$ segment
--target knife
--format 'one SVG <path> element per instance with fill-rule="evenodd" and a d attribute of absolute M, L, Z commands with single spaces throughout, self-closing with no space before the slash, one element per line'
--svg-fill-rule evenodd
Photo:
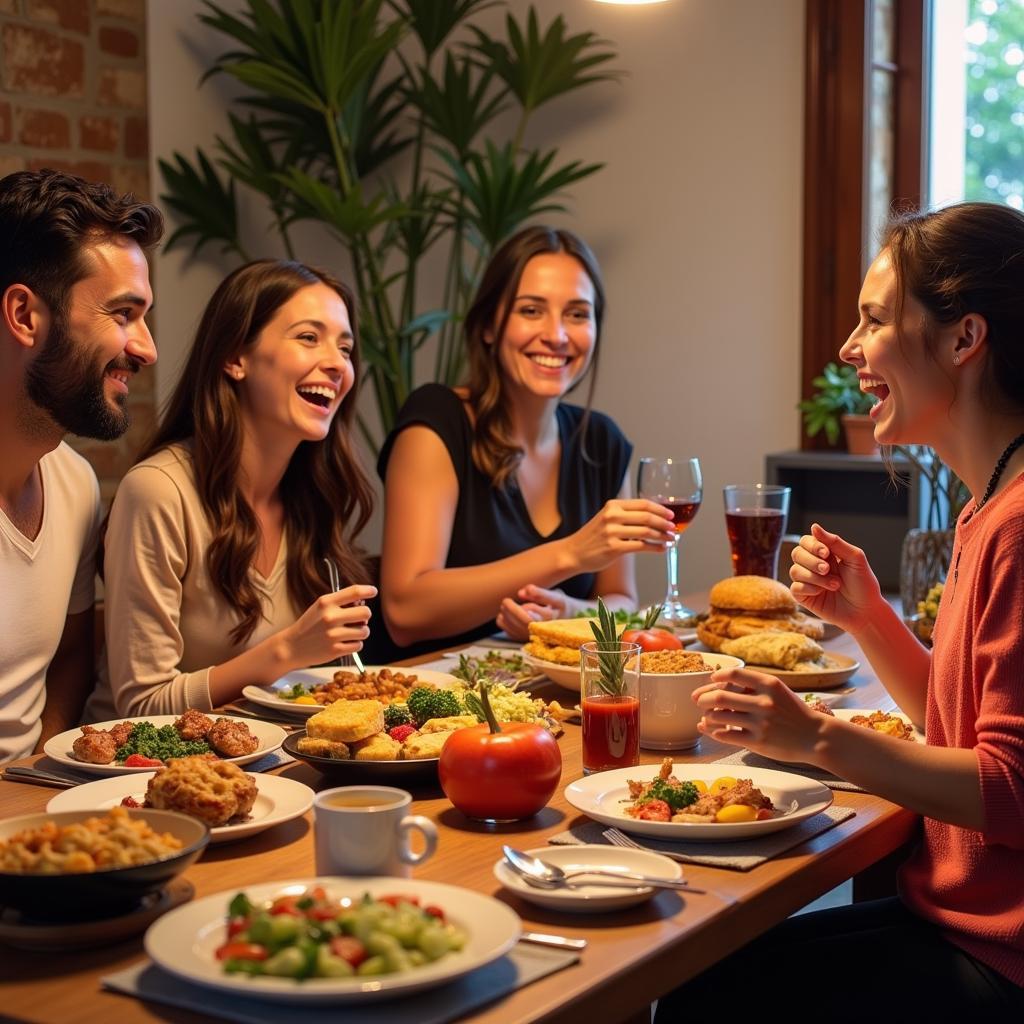
<path fill-rule="evenodd" d="M 556 948 L 581 951 L 587 947 L 587 939 L 574 939 L 556 935 L 531 932 L 522 932 L 519 937 L 519 941 Z"/>
<path fill-rule="evenodd" d="M 73 788 L 81 783 L 46 773 L 40 770 L 27 767 L 14 766 L 3 769 L 1 778 L 5 781 L 38 785 L 56 788 Z"/>

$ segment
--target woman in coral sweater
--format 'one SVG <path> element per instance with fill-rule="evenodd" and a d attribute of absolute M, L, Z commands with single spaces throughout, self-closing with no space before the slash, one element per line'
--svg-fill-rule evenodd
<path fill-rule="evenodd" d="M 751 671 L 723 671 L 696 694 L 706 734 L 783 761 L 813 763 L 924 816 L 923 840 L 899 874 L 899 897 L 794 918 L 662 1001 L 657 1020 L 700 1019 L 700 1010 L 727 1005 L 734 1016 L 765 1007 L 762 986 L 730 986 L 723 1004 L 722 985 L 746 966 L 771 985 L 791 987 L 800 1002 L 786 1001 L 789 1020 L 886 1020 L 886 1003 L 903 1019 L 966 1020 L 986 1011 L 1020 1019 L 1024 1006 L 1024 525 L 1024 214 L 1008 207 L 968 202 L 931 213 L 904 214 L 891 223 L 860 292 L 860 322 L 840 351 L 841 358 L 857 368 L 862 389 L 874 395 L 874 436 L 880 444 L 928 443 L 967 485 L 973 496 L 957 523 L 954 551 L 929 654 L 884 599 L 862 550 L 816 524 L 793 553 L 792 593 L 804 606 L 853 634 L 899 707 L 926 729 L 927 745 L 904 742 L 815 712 L 774 677 Z"/>

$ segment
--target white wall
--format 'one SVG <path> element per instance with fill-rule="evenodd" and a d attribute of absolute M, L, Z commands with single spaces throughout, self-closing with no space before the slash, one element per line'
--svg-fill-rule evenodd
<path fill-rule="evenodd" d="M 532 139 L 559 147 L 563 157 L 606 162 L 605 169 L 572 189 L 569 217 L 552 218 L 583 233 L 601 260 L 609 299 L 595 406 L 612 415 L 635 444 L 637 455 L 698 455 L 705 469 L 705 506 L 682 542 L 683 589 L 703 588 L 730 571 L 720 492 L 725 483 L 761 480 L 765 453 L 798 446 L 799 368 L 804 0 L 675 0 L 645 8 L 615 7 L 586 0 L 539 0 L 543 22 L 561 11 L 573 31 L 591 30 L 613 43 L 627 77 L 618 84 L 601 84 L 538 114 Z M 224 44 L 198 21 L 199 0 L 148 0 L 151 149 L 155 157 L 209 146 L 214 132 L 224 128 L 231 91 L 226 80 L 212 79 L 199 89 L 198 78 Z M 156 257 L 159 394 L 168 394 L 202 305 L 232 261 L 206 257 L 196 261 L 177 251 Z M 640 560 L 641 597 L 660 598 L 664 579 L 661 558 Z M 314 231 L 299 257 L 326 263 L 335 258 Z M 264 222 L 256 213 L 250 229 L 258 235 Z M 525 12 L 528 0 L 512 0 L 511 9 Z"/>

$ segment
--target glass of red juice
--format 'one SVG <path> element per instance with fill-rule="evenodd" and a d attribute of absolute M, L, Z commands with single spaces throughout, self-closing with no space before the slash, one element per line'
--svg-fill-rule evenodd
<path fill-rule="evenodd" d="M 777 578 L 779 550 L 785 529 L 791 491 L 789 487 L 763 484 L 729 485 L 724 488 L 725 515 L 734 575 L 752 575 Z"/>
<path fill-rule="evenodd" d="M 581 692 L 583 768 L 585 774 L 611 769 L 639 765 L 640 647 L 637 643 L 602 643 L 594 641 L 581 646 Z"/>

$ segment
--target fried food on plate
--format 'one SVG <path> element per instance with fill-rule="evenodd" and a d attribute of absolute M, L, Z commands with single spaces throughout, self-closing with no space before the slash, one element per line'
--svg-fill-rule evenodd
<path fill-rule="evenodd" d="M 824 623 L 799 611 L 797 605 L 788 588 L 778 581 L 765 577 L 747 575 L 732 577 L 721 581 L 712 587 L 709 595 L 711 608 L 708 617 L 697 625 L 698 638 L 711 650 L 724 651 L 722 643 L 756 633 L 773 632 L 798 632 L 816 641 L 824 637 Z"/>
<path fill-rule="evenodd" d="M 402 745 L 402 758 L 410 760 L 439 757 L 446 742 L 457 730 L 420 734 L 416 734 L 408 737 Z"/>
<path fill-rule="evenodd" d="M 182 758 L 171 758 L 165 768 L 159 770 L 150 781 L 146 793 L 145 806 L 166 810 L 178 811 L 199 819 L 211 827 L 223 826 L 233 819 L 243 818 L 249 814 L 259 793 L 254 779 L 232 763 L 218 760 L 206 755 L 196 755 Z"/>
<path fill-rule="evenodd" d="M 384 727 L 384 706 L 374 698 L 365 700 L 339 701 L 329 706 L 309 719 L 306 726 L 307 736 L 352 744 L 381 732 Z"/>
<path fill-rule="evenodd" d="M 740 658 L 749 665 L 774 667 L 789 671 L 798 670 L 799 664 L 813 661 L 821 657 L 824 652 L 818 643 L 802 633 L 787 631 L 763 631 L 721 642 L 721 649 L 724 653 Z"/>
<path fill-rule="evenodd" d="M 337 760 L 347 760 L 351 758 L 350 748 L 347 744 L 340 742 L 306 736 L 298 740 L 296 747 L 300 753 Z"/>
<path fill-rule="evenodd" d="M 386 733 L 380 732 L 368 738 L 352 743 L 350 748 L 352 759 L 359 761 L 393 761 L 399 758 L 402 745 L 392 738 Z"/>
<path fill-rule="evenodd" d="M 593 642 L 595 638 L 590 624 L 598 620 L 587 618 L 574 618 L 531 622 L 528 627 L 530 640 L 523 648 L 526 652 L 536 657 L 559 664 L 578 665 L 580 661 L 580 648 L 584 643 Z M 624 624 L 617 624 L 616 629 L 619 634 L 625 628 Z"/>
<path fill-rule="evenodd" d="M 222 717 L 215 721 L 206 736 L 206 740 L 215 751 L 222 756 L 228 758 L 241 757 L 253 753 L 258 749 L 259 741 L 243 722 L 232 721 Z"/>
<path fill-rule="evenodd" d="M 82 735 L 74 740 L 72 747 L 75 758 L 85 763 L 98 764 L 110 764 L 114 759 L 118 745 L 110 732 L 97 730 L 90 726 L 82 726 Z"/>
<path fill-rule="evenodd" d="M 188 741 L 205 739 L 212 728 L 214 723 L 212 719 L 199 710 L 190 708 L 174 722 L 174 727 L 179 733 L 182 739 Z"/>

